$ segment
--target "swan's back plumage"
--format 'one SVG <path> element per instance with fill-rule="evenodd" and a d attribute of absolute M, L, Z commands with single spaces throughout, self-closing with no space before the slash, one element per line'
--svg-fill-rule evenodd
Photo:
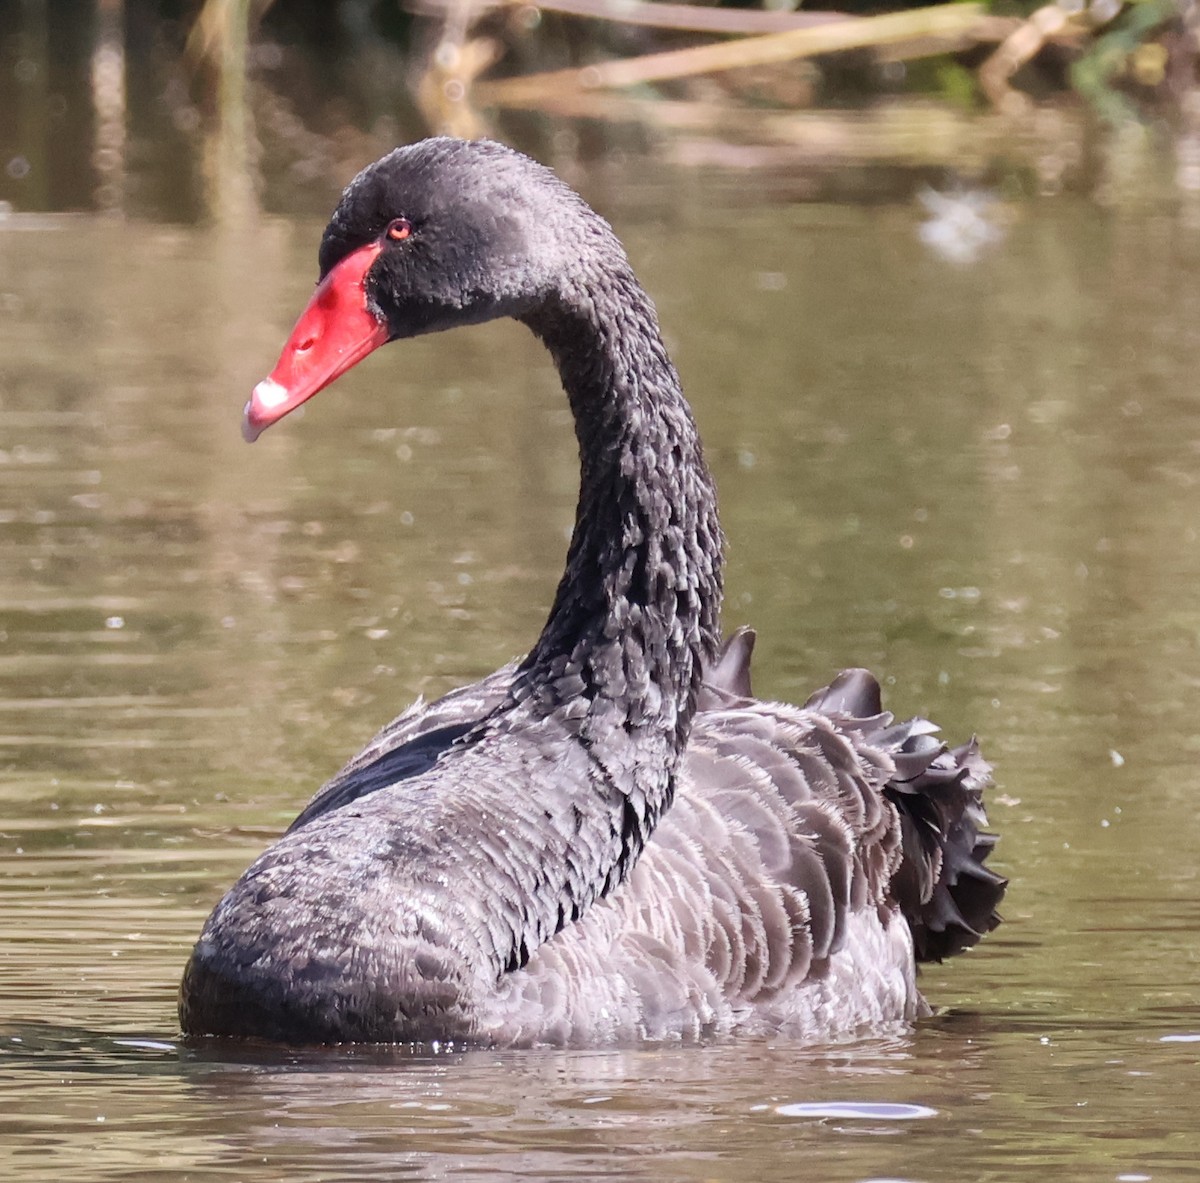
<path fill-rule="evenodd" d="M 802 1039 L 827 1039 L 928 1013 L 915 981 L 913 921 L 929 898 L 896 898 L 895 885 L 904 860 L 905 800 L 935 793 L 954 823 L 928 835 L 928 843 L 975 885 L 970 921 L 957 912 L 956 953 L 994 927 L 1005 882 L 982 866 L 992 841 L 975 829 L 988 770 L 972 748 L 953 752 L 927 740 L 934 729 L 923 719 L 897 725 L 879 707 L 878 684 L 863 670 L 846 671 L 802 708 L 754 700 L 729 691 L 729 684 L 748 689 L 748 650 L 736 680 L 718 665 L 706 687 L 680 774 L 676 800 L 626 884 L 539 950 L 526 967 L 501 983 L 488 1008 L 487 1023 L 506 1042 L 594 1043 L 613 1040 L 697 1038 L 734 1031 L 778 1031 Z M 932 885 L 927 864 L 913 878 Z M 725 650 L 745 644 L 739 633 Z M 900 789 L 897 764 L 908 776 Z"/>
<path fill-rule="evenodd" d="M 897 724 L 881 709 L 878 685 L 864 670 L 846 671 L 801 708 L 753 699 L 749 682 L 753 633 L 741 629 L 708 670 L 672 804 L 626 882 L 508 968 L 456 1032 L 484 1042 L 589 1044 L 616 1040 L 694 1038 L 740 1030 L 780 1030 L 801 1038 L 830 1038 L 925 1012 L 915 979 L 914 952 L 927 959 L 962 950 L 995 925 L 1004 882 L 983 866 L 992 839 L 982 832 L 981 793 L 989 772 L 972 745 L 950 753 L 923 719 Z M 428 705 L 419 702 L 395 720 L 315 796 L 291 828 L 293 832 L 376 795 L 385 814 L 406 774 L 416 778 L 479 728 L 506 699 L 518 667 L 516 663 Z M 471 898 L 458 913 L 465 928 L 494 923 L 497 896 L 536 899 L 547 830 L 562 820 L 531 816 L 515 798 L 503 816 L 505 846 L 520 849 L 516 881 Z M 462 810 L 454 842 L 492 844 L 499 840 L 480 813 Z M 453 979 L 458 967 L 445 964 L 438 970 Z M 429 956 L 414 940 L 412 957 Z"/>

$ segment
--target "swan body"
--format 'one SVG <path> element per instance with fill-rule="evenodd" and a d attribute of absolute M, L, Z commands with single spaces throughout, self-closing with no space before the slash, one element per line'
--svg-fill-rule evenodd
<path fill-rule="evenodd" d="M 983 832 L 982 791 L 990 771 L 973 744 L 948 751 L 923 719 L 895 725 L 866 671 L 846 671 L 801 707 L 755 700 L 750 685 L 751 632 L 719 641 L 722 541 L 711 478 L 650 303 L 609 226 L 545 168 L 499 144 L 436 139 L 397 150 L 362 172 L 346 190 L 320 245 L 321 282 L 273 372 L 248 403 L 244 428 L 251 439 L 385 341 L 510 315 L 532 328 L 554 358 L 574 415 L 581 459 L 580 502 L 564 574 L 547 622 L 530 654 L 473 685 L 404 712 L 327 784 L 219 902 L 206 923 L 183 976 L 179 1012 L 184 1033 L 313 1043 L 451 1040 L 487 1044 L 588 1044 L 774 1030 L 817 1041 L 925 1013 L 915 963 L 965 950 L 995 925 L 1005 882 L 984 865 L 994 839 Z"/>

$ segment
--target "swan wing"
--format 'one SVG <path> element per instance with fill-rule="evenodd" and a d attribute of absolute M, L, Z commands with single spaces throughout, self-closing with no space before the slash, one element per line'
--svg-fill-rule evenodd
<path fill-rule="evenodd" d="M 455 690 L 430 704 L 419 699 L 389 723 L 350 761 L 318 791 L 288 828 L 290 832 L 321 816 L 372 793 L 429 771 L 441 756 L 506 701 L 518 663 L 512 662 L 476 683 Z"/>
<path fill-rule="evenodd" d="M 694 1038 L 729 1029 L 785 1029 L 805 1038 L 827 1038 L 878 1022 L 913 1018 L 925 1008 L 915 982 L 914 956 L 939 958 L 967 947 L 1000 921 L 995 913 L 1005 882 L 983 865 L 993 840 L 985 834 L 981 795 L 989 771 L 973 744 L 951 751 L 934 738 L 935 727 L 921 718 L 898 724 L 880 709 L 878 683 L 865 671 L 846 671 L 802 708 L 742 698 L 726 687 L 698 714 L 678 778 L 676 797 L 626 883 L 539 949 L 526 966 L 502 979 L 486 1025 L 507 1042 L 593 1042 L 599 1039 Z"/>

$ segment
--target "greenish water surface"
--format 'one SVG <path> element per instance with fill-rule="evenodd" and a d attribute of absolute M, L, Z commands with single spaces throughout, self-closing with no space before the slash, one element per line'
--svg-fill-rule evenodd
<path fill-rule="evenodd" d="M 567 408 L 536 341 L 508 323 L 391 346 L 253 447 L 239 441 L 239 413 L 312 287 L 320 222 L 269 220 L 239 232 L 96 218 L 10 215 L 0 234 L 0 1176 L 25 1180 L 653 1179 L 658 1180 L 1159 1180 L 1195 1178 L 1200 1041 L 1198 748 L 1200 687 L 1200 230 L 1176 208 L 1107 212 L 1066 198 L 1021 206 L 1000 241 L 971 266 L 939 260 L 920 243 L 915 211 L 756 203 L 740 187 L 697 182 L 627 203 L 612 175 L 595 197 L 615 221 L 659 307 L 718 478 L 731 553 L 726 623 L 758 627 L 757 691 L 798 700 L 846 664 L 874 668 L 896 713 L 928 713 L 955 739 L 976 732 L 998 770 L 991 808 L 999 867 L 1012 878 L 1005 925 L 972 954 L 926 972 L 923 985 L 941 1013 L 913 1029 L 825 1049 L 767 1040 L 598 1052 L 210 1054 L 177 1044 L 175 984 L 207 909 L 327 775 L 416 694 L 435 695 L 524 651 L 548 610 L 572 518 L 577 478 Z"/>

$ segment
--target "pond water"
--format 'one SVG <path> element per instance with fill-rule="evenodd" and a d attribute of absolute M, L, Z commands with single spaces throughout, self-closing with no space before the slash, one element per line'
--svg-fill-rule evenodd
<path fill-rule="evenodd" d="M 874 667 L 896 713 L 926 712 L 956 738 L 976 731 L 998 770 L 990 816 L 1003 836 L 995 864 L 1013 879 L 1003 926 L 976 951 L 923 975 L 938 1014 L 917 1026 L 818 1049 L 772 1040 L 590 1052 L 204 1052 L 178 1043 L 174 991 L 208 908 L 328 774 L 416 694 L 437 694 L 525 650 L 544 618 L 560 567 L 577 487 L 570 425 L 552 370 L 525 330 L 505 323 L 389 347 L 250 449 L 238 437 L 240 411 L 312 287 L 321 221 L 269 219 L 226 230 L 87 216 L 9 215 L 0 233 L 0 1175 L 24 1180 L 339 1179 L 980 1180 L 1193 1178 L 1200 1145 L 1194 1089 L 1200 1081 L 1200 817 L 1196 808 L 1200 730 L 1200 230 L 1190 210 L 1150 203 L 1103 210 L 1073 197 L 1023 204 L 974 264 L 949 263 L 921 243 L 918 210 L 771 203 L 720 177 L 655 178 L 635 160 L 577 180 L 616 223 L 657 302 L 719 481 L 731 559 L 726 620 L 758 627 L 757 690 L 797 699 L 847 664 Z"/>

